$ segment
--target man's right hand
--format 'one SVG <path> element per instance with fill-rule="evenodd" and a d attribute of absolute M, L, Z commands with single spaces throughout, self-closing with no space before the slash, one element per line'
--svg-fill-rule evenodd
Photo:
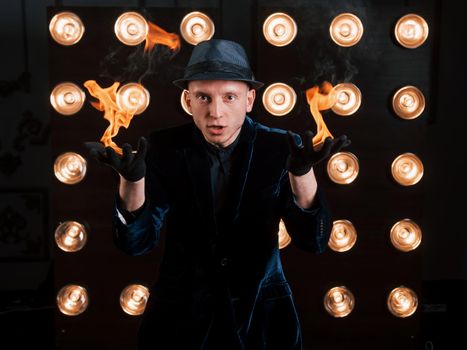
<path fill-rule="evenodd" d="M 147 139 L 141 136 L 138 142 L 138 148 L 136 153 L 133 153 L 131 144 L 126 143 L 122 145 L 123 156 L 119 156 L 110 146 L 104 147 L 102 143 L 96 142 L 86 142 L 85 146 L 90 150 L 90 154 L 99 161 L 111 167 L 116 171 L 124 178 L 128 181 L 135 182 L 143 178 L 146 172 L 146 167 L 145 158 L 147 150 Z"/>

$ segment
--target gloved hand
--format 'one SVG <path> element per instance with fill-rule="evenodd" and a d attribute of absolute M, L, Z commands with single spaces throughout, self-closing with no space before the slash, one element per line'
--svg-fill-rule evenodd
<path fill-rule="evenodd" d="M 141 136 L 138 142 L 138 148 L 136 153 L 132 153 L 132 148 L 130 144 L 126 143 L 122 145 L 123 156 L 119 156 L 111 147 L 105 147 L 101 142 L 86 142 L 85 146 L 90 150 L 90 154 L 99 161 L 111 167 L 127 180 L 132 182 L 136 182 L 145 176 L 146 168 L 145 158 L 147 149 L 147 139 Z"/>
<path fill-rule="evenodd" d="M 311 131 L 307 130 L 303 139 L 303 145 L 298 145 L 296 139 L 291 131 L 288 131 L 289 148 L 290 152 L 286 164 L 287 171 L 296 176 L 301 176 L 309 172 L 311 168 L 332 154 L 337 152 L 344 147 L 347 147 L 351 142 L 345 134 L 337 138 L 327 137 L 324 142 L 321 148 L 316 150 L 313 147 L 312 140 L 315 134 Z"/>

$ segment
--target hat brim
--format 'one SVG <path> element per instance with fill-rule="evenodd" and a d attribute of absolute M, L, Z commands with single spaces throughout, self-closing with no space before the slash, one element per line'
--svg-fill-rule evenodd
<path fill-rule="evenodd" d="M 237 81 L 242 81 L 250 85 L 254 89 L 259 89 L 265 84 L 255 80 L 242 78 L 238 78 L 238 76 L 226 74 L 225 72 L 205 72 L 196 74 L 188 78 L 184 78 L 173 81 L 174 85 L 182 89 L 187 89 L 189 81 L 200 80 L 216 80 Z"/>

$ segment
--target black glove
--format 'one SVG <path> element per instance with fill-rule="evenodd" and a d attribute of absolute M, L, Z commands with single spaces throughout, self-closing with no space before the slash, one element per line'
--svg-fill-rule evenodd
<path fill-rule="evenodd" d="M 341 148 L 349 146 L 351 142 L 345 134 L 335 139 L 328 137 L 326 138 L 321 148 L 316 150 L 313 147 L 312 140 L 315 134 L 311 131 L 307 130 L 303 139 L 303 145 L 299 146 L 295 137 L 291 131 L 288 131 L 289 148 L 290 152 L 286 164 L 287 171 L 296 176 L 300 176 L 309 172 L 312 167 L 332 154 L 338 152 Z"/>
<path fill-rule="evenodd" d="M 119 156 L 111 147 L 105 147 L 101 142 L 86 142 L 85 145 L 90 150 L 90 154 L 99 161 L 110 166 L 128 181 L 135 182 L 144 177 L 146 172 L 146 166 L 145 159 L 147 148 L 147 141 L 145 137 L 140 137 L 136 154 L 132 153 L 132 148 L 130 144 L 126 143 L 122 145 L 123 156 Z"/>

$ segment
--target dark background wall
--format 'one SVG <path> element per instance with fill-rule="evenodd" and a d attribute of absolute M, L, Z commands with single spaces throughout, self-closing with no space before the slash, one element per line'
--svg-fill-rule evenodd
<path fill-rule="evenodd" d="M 137 282 L 149 284 L 155 279 L 163 245 L 145 257 L 127 257 L 113 246 L 109 233 L 110 213 L 117 182 L 112 170 L 98 165 L 90 159 L 88 174 L 83 182 L 75 186 L 64 186 L 53 177 L 52 165 L 56 155 L 68 149 L 87 155 L 81 142 L 98 139 L 107 125 L 101 115 L 88 104 L 76 116 L 62 117 L 50 109 L 49 94 L 54 84 L 65 79 L 81 83 L 91 78 L 110 86 L 112 74 L 103 75 L 102 59 L 118 46 L 112 31 L 114 18 L 124 10 L 145 8 L 150 19 L 168 31 L 175 32 L 183 15 L 193 10 L 204 10 L 216 22 L 216 37 L 237 40 L 246 47 L 258 79 L 268 83 L 282 81 L 292 85 L 300 95 L 295 109 L 285 118 L 272 118 L 262 107 L 259 94 L 252 116 L 267 125 L 301 131 L 314 126 L 304 99 L 305 89 L 326 79 L 334 83 L 351 81 L 361 88 L 363 98 L 362 107 L 350 118 L 337 118 L 330 113 L 324 115 L 334 134 L 347 133 L 353 142 L 350 150 L 358 156 L 361 163 L 361 173 L 354 184 L 344 187 L 333 184 L 327 177 L 324 167 L 317 169 L 318 177 L 331 203 L 334 219 L 348 218 L 357 226 L 359 237 L 355 248 L 344 255 L 329 251 L 319 256 L 310 256 L 291 246 L 283 250 L 284 266 L 295 293 L 302 321 L 306 349 L 423 349 L 427 346 L 448 350 L 455 339 L 462 341 L 453 318 L 466 312 L 460 301 L 466 290 L 467 266 L 467 244 L 463 229 L 463 200 L 467 194 L 464 176 L 466 149 L 463 139 L 466 70 L 462 55 L 463 7 L 456 1 L 222 1 L 29 1 L 0 2 L 2 57 L 0 84 L 1 122 L 0 133 L 0 332 L 6 349 L 32 344 L 61 349 L 103 348 L 132 349 L 139 318 L 125 315 L 118 306 L 118 295 L 126 284 Z M 121 133 L 117 141 L 136 142 L 137 137 L 153 127 L 165 127 L 190 121 L 179 105 L 179 91 L 169 82 L 180 75 L 191 51 L 191 46 L 182 41 L 182 49 L 173 59 L 161 62 L 157 71 L 144 80 L 151 92 L 151 104 L 147 112 L 133 121 L 130 130 Z M 61 7 L 75 10 L 85 22 L 86 34 L 78 45 L 66 49 L 50 41 L 47 22 Z M 426 43 L 417 50 L 404 50 L 391 40 L 390 31 L 398 17 L 410 11 L 426 17 L 431 32 Z M 427 109 L 419 119 L 407 123 L 393 116 L 387 102 L 395 88 L 411 83 L 420 86 L 427 97 Z M 324 34 L 330 20 L 340 12 L 353 12 L 361 18 L 366 28 L 362 41 L 349 51 L 336 48 Z M 262 24 L 267 14 L 282 10 L 293 15 L 299 25 L 299 34 L 293 45 L 278 49 L 267 44 L 262 37 Z M 420 184 L 409 189 L 395 185 L 387 173 L 388 166 L 397 153 L 413 151 L 421 155 L 426 172 Z M 66 254 L 56 248 L 52 235 L 58 222 L 69 219 L 83 220 L 91 224 L 90 238 L 86 247 L 78 253 Z M 393 222 L 404 216 L 410 216 L 423 228 L 423 242 L 416 251 L 408 254 L 395 251 L 388 241 L 388 231 Z M 89 289 L 91 304 L 86 312 L 76 317 L 68 317 L 57 312 L 54 295 L 62 285 L 70 282 L 81 283 Z M 327 289 L 338 284 L 346 284 L 356 295 L 356 309 L 345 319 L 333 319 L 322 308 L 322 297 Z M 411 286 L 419 295 L 419 310 L 407 319 L 394 318 L 386 309 L 385 299 L 389 290 L 400 284 Z"/>

